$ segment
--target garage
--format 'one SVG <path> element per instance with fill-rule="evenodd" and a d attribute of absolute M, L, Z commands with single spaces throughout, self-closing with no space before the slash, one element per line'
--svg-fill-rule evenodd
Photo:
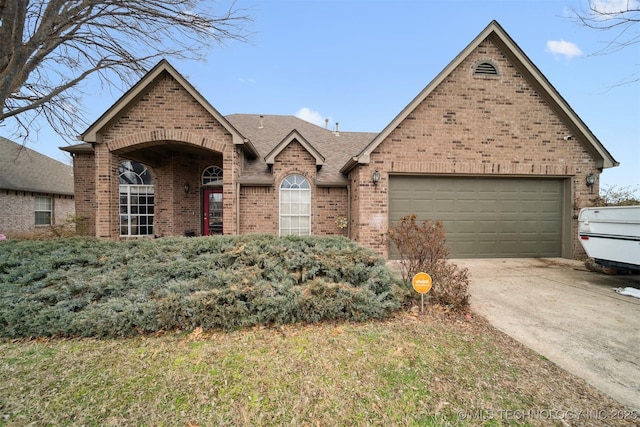
<path fill-rule="evenodd" d="M 415 213 L 419 220 L 438 220 L 444 223 L 451 258 L 544 257 L 566 256 L 563 252 L 563 228 L 563 215 L 567 180 L 556 178 L 476 177 L 430 176 L 391 176 L 389 183 L 389 219 L 390 227 L 398 223 L 403 216 Z"/>

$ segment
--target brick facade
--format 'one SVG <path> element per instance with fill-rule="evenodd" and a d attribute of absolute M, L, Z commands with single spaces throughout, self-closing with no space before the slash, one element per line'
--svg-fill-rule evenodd
<path fill-rule="evenodd" d="M 73 159 L 74 177 L 77 177 L 74 181 L 74 194 L 76 202 L 76 214 L 80 225 L 77 231 L 82 234 L 96 236 L 96 213 L 97 215 L 95 200 L 96 193 L 95 188 L 95 181 L 96 177 L 95 170 L 95 155 L 91 153 L 82 153 L 80 154 L 74 154 Z"/>
<path fill-rule="evenodd" d="M 345 235 L 385 256 L 389 213 L 389 176 L 406 174 L 428 176 L 491 176 L 563 179 L 567 207 L 571 212 L 564 213 L 573 230 L 562 235 L 576 236 L 578 209 L 589 205 L 592 195 L 584 184 L 587 175 L 599 175 L 603 168 L 618 164 L 536 70 L 494 22 L 462 53 L 380 134 L 349 135 L 274 116 L 241 115 L 221 116 L 167 63 L 160 63 L 85 133 L 85 145 L 74 154 L 77 213 L 86 218 L 86 233 L 106 238 L 119 238 L 118 163 L 127 159 L 145 163 L 153 178 L 155 202 L 154 235 L 159 236 L 181 235 L 188 231 L 203 233 L 203 199 L 202 172 L 212 164 L 223 169 L 223 234 L 254 233 L 279 234 L 280 184 L 290 174 L 303 175 L 311 185 L 311 234 L 316 235 Z M 476 64 L 490 62 L 498 72 L 494 75 L 474 75 Z M 576 238 L 565 242 L 576 257 L 584 253 Z M 347 228 L 339 228 L 337 219 L 346 217 Z M 373 172 L 380 172 L 380 182 L 372 183 Z"/>
<path fill-rule="evenodd" d="M 101 131 L 99 142 L 94 144 L 94 155 L 76 154 L 74 160 L 77 175 L 76 190 L 80 197 L 78 213 L 87 218 L 87 233 L 104 238 L 116 238 L 120 237 L 119 222 L 119 190 L 118 165 L 122 160 L 133 159 L 146 165 L 153 178 L 155 199 L 154 236 L 181 235 L 188 231 L 201 232 L 202 205 L 201 188 L 202 172 L 206 167 L 214 165 L 222 167 L 224 172 L 223 199 L 225 213 L 224 226 L 225 233 L 236 234 L 235 207 L 236 179 L 239 172 L 240 154 L 232 143 L 230 135 L 220 123 L 170 75 L 165 73 L 156 79 L 139 99 Z M 184 192 L 185 183 L 190 185 L 189 193 Z"/>
<path fill-rule="evenodd" d="M 485 40 L 433 90 L 371 154 L 370 163 L 352 172 L 351 181 L 359 213 L 353 228 L 358 230 L 356 238 L 360 243 L 386 255 L 386 247 L 383 236 L 388 228 L 388 178 L 390 174 L 402 174 L 468 176 L 493 175 L 567 178 L 573 182 L 573 216 L 577 216 L 579 209 L 589 205 L 589 190 L 584 184 L 587 174 L 599 174 L 594 160 L 580 140 L 564 138 L 572 133 L 568 126 L 491 40 Z M 498 70 L 498 76 L 474 76 L 473 71 L 475 64 L 489 60 Z M 377 187 L 370 183 L 374 170 L 380 170 L 382 177 Z M 572 251 L 578 255 L 583 253 L 579 242 L 575 238 Z M 573 220 L 573 236 L 577 236 L 577 220 Z"/>
<path fill-rule="evenodd" d="M 315 185 L 317 174 L 315 158 L 299 143 L 295 140 L 277 155 L 272 168 L 274 184 L 269 186 L 242 186 L 240 194 L 240 207 L 241 211 L 240 224 L 240 233 L 256 233 L 279 234 L 279 191 L 282 181 L 289 175 L 296 174 L 304 176 L 311 186 L 311 201 L 312 205 L 311 222 L 311 234 L 316 235 L 347 235 L 347 229 L 340 229 L 336 222 L 339 216 L 347 217 L 348 213 L 347 209 L 348 203 L 346 187 L 319 187 Z"/>
<path fill-rule="evenodd" d="M 56 195 L 21 191 L 7 190 L 0 190 L 0 233 L 9 237 L 48 229 L 50 225 L 35 225 L 35 211 L 36 197 L 41 196 L 52 198 L 52 225 L 57 226 L 67 225 L 70 219 L 74 216 L 75 212 L 74 200 L 72 196 Z"/>

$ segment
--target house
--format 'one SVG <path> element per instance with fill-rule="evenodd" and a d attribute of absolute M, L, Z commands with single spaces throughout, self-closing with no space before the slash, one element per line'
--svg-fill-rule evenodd
<path fill-rule="evenodd" d="M 72 167 L 41 154 L 22 145 L 4 138 L 0 137 L 0 233 L 10 237 L 38 231 L 48 229 L 53 225 L 64 225 L 69 217 L 74 215 L 74 184 Z"/>
<path fill-rule="evenodd" d="M 290 116 L 233 114 L 224 117 L 167 62 L 162 60 L 81 135 L 82 143 L 65 149 L 73 154 L 77 213 L 87 218 L 88 233 L 103 238 L 254 233 L 344 235 L 388 257 L 386 234 L 390 225 L 412 212 L 420 219 L 443 220 L 453 257 L 576 257 L 583 252 L 577 240 L 577 212 L 597 193 L 599 173 L 618 164 L 550 83 L 497 22 L 493 21 L 379 133 L 355 133 L 316 126 Z"/>

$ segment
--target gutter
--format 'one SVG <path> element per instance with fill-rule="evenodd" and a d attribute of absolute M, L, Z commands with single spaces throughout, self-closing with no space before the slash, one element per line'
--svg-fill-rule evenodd
<path fill-rule="evenodd" d="M 359 158 L 357 157 L 353 157 L 340 169 L 340 173 L 347 174 L 354 168 L 359 164 Z"/>

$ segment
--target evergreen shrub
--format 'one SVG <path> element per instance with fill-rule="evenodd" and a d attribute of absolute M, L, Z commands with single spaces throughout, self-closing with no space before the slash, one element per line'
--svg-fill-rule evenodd
<path fill-rule="evenodd" d="M 117 242 L 78 237 L 38 241 L 5 241 L 0 244 L 0 337 L 70 336 L 101 337 L 128 336 L 165 330 L 217 329 L 231 329 L 260 324 L 264 325 L 329 320 L 363 320 L 387 316 L 400 307 L 401 293 L 397 276 L 386 267 L 384 259 L 342 237 L 280 237 L 264 235 L 245 235 L 193 238 L 178 237 Z"/>

